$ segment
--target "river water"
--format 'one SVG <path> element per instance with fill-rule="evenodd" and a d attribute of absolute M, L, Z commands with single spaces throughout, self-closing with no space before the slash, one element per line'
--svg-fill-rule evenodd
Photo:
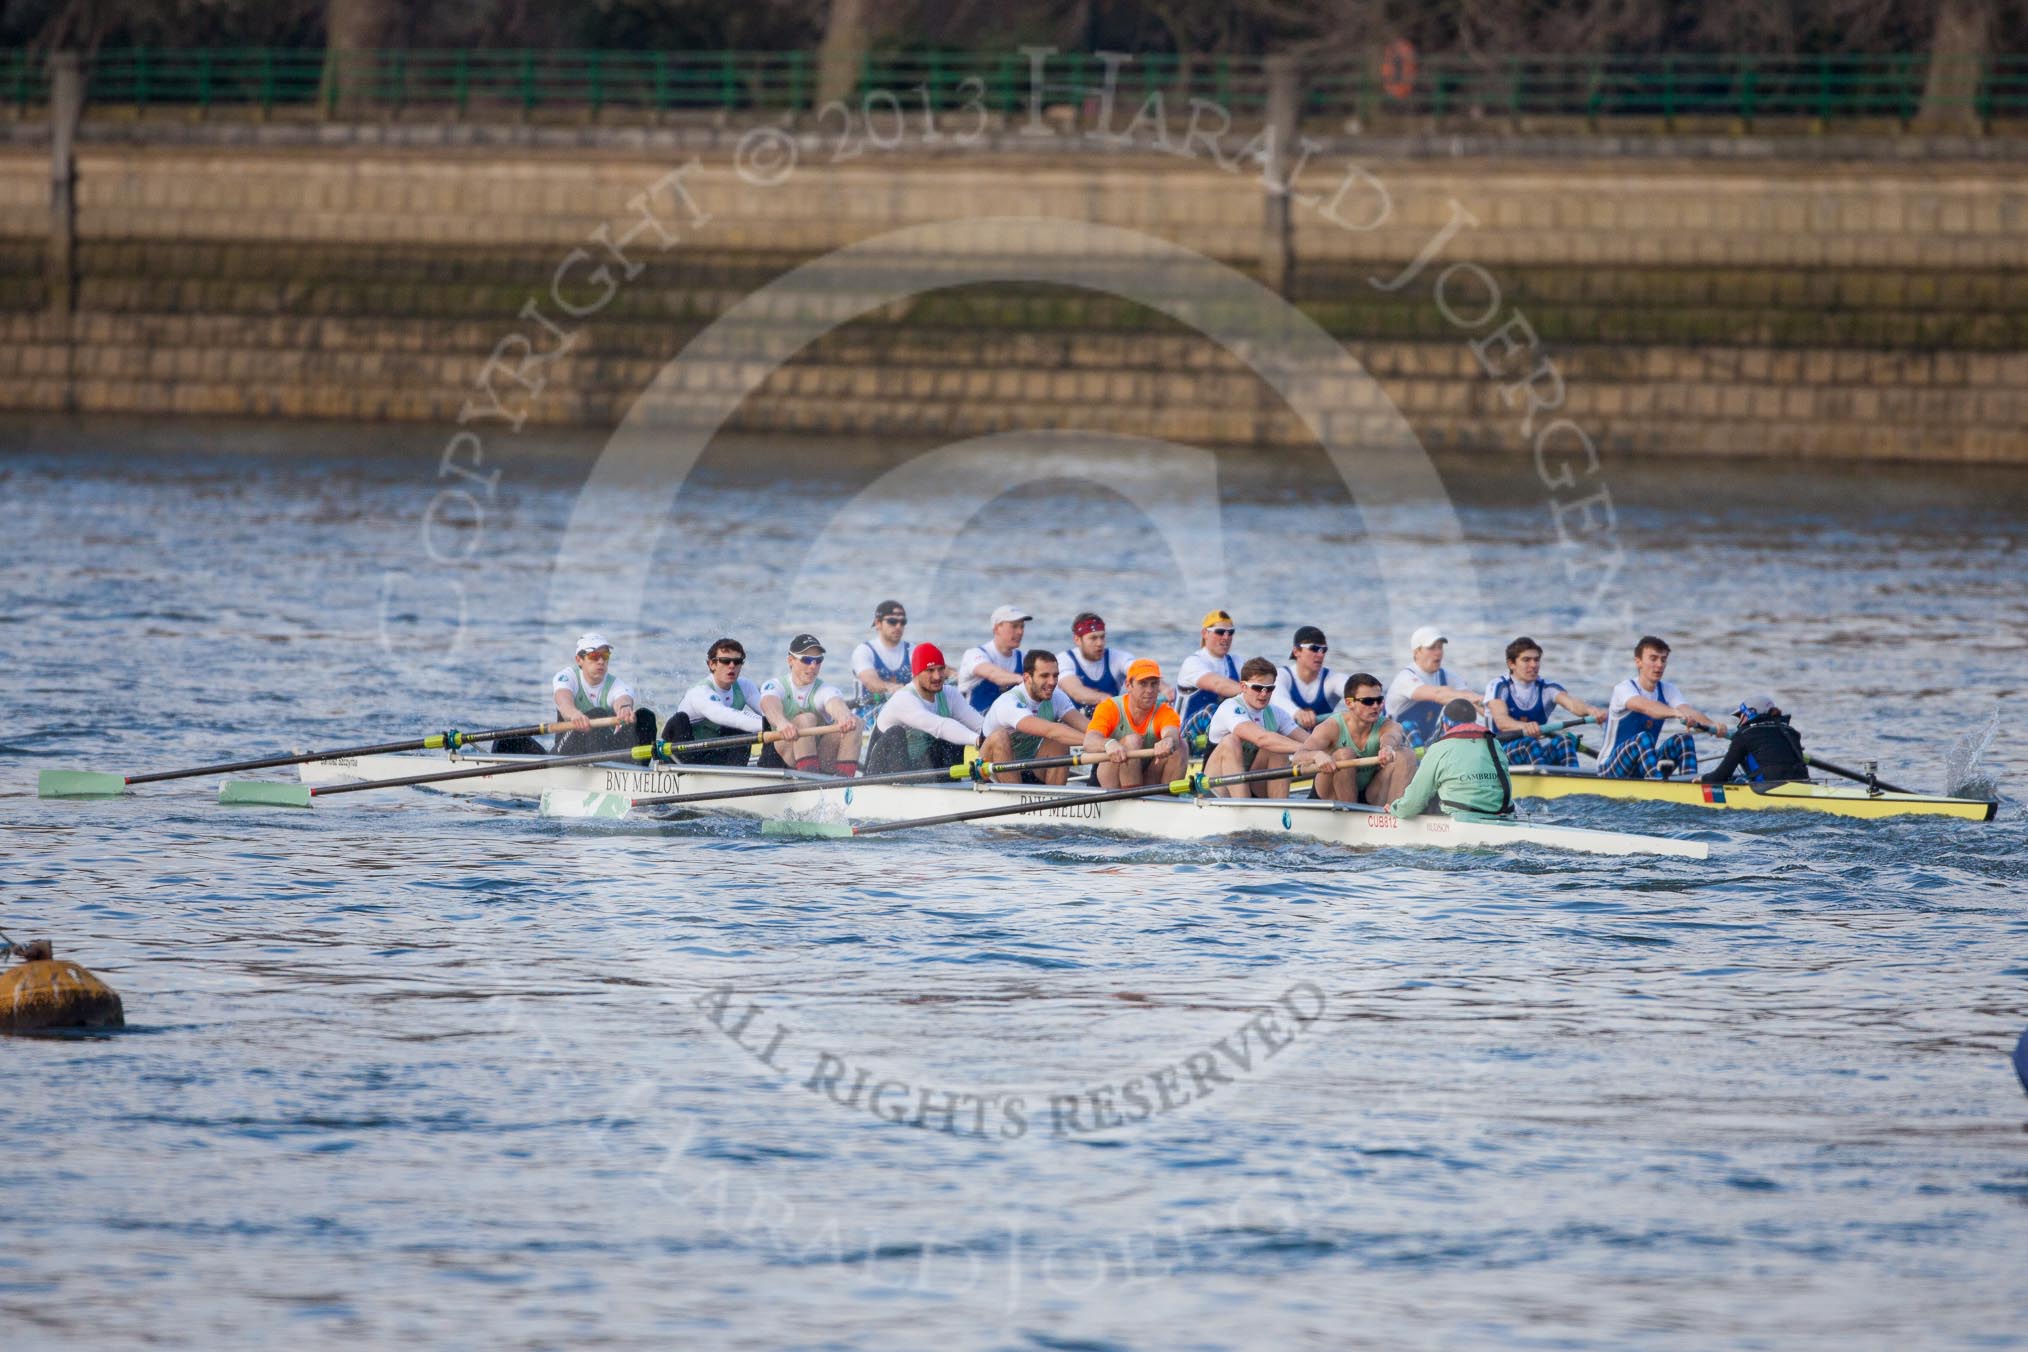
<path fill-rule="evenodd" d="M 1330 631 L 1335 665 L 1395 671 L 1402 625 L 1454 626 L 1461 673 L 1482 684 L 1504 638 L 1530 631 L 1596 701 L 1643 629 L 1675 644 L 1671 676 L 1712 712 L 1771 687 L 1817 751 L 1922 789 L 1943 788 L 1951 752 L 2028 684 L 2028 476 L 1951 470 L 1605 465 L 1620 570 L 1602 609 L 1588 600 L 1602 537 L 1557 551 L 1558 505 L 1526 460 L 1438 464 L 1451 500 L 1362 517 L 1327 464 L 1297 456 L 1220 458 L 1212 510 L 1131 449 L 1081 483 L 1056 450 L 1008 450 L 991 483 L 866 493 L 909 458 L 868 445 L 737 441 L 706 454 L 659 538 L 612 506 L 611 532 L 652 552 L 646 603 L 593 571 L 551 579 L 598 441 L 526 434 L 487 482 L 438 476 L 439 436 L 384 428 L 91 422 L 10 423 L 0 437 L 9 544 L 0 583 L 0 651 L 18 694 L 0 749 L 0 930 L 52 940 L 123 993 L 129 1027 L 116 1037 L 0 1040 L 0 1314 L 10 1346 L 122 1342 L 677 1347 L 2020 1346 L 2028 1342 L 2028 1105 L 2007 1058 L 2028 1017 L 2028 827 L 2015 801 L 2028 761 L 2009 723 L 1977 767 L 2004 796 L 1996 823 L 1859 822 L 1567 800 L 1528 807 L 1540 819 L 1706 840 L 1708 862 L 1411 851 L 1365 856 L 1265 840 L 1164 846 L 1062 829 L 783 842 L 735 820 L 559 824 L 508 801 L 360 793 L 298 811 L 219 808 L 207 779 L 100 803 L 37 800 L 38 768 L 150 768 L 535 719 L 576 627 L 603 627 L 648 703 L 670 710 L 719 632 L 744 636 L 768 676 L 789 633 L 811 628 L 842 658 L 897 575 L 916 638 L 967 647 L 1004 600 L 1035 610 L 1031 639 L 1058 643 L 1077 609 L 1104 611 L 1115 641 L 1174 667 L 1210 600 L 1238 616 L 1241 652 L 1281 657 L 1296 623 Z M 1429 594 L 1377 594 L 1380 560 Z"/>

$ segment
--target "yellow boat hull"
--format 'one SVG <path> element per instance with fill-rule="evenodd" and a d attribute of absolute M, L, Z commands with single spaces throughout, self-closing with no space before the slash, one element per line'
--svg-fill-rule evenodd
<path fill-rule="evenodd" d="M 1574 796 L 1593 796 L 1625 801 L 1657 802 L 1726 810 L 1803 810 L 1848 817 L 1873 819 L 1907 815 L 1939 816 L 1976 821 L 1991 821 L 1998 804 L 1982 800 L 1887 792 L 1870 793 L 1864 786 L 1793 782 L 1759 788 L 1744 784 L 1707 785 L 1691 781 L 1605 779 L 1583 773 L 1516 767 L 1512 774 L 1514 797 L 1550 799 Z"/>

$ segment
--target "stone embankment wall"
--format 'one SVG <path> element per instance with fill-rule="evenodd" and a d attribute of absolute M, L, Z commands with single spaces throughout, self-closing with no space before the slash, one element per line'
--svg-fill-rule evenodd
<path fill-rule="evenodd" d="M 584 425 L 614 423 L 685 344 L 742 298 L 809 259 L 922 222 L 1021 216 L 1092 222 L 1150 235 L 1259 277 L 1287 266 L 1286 294 L 1361 362 L 1427 445 L 1521 454 L 1555 416 L 1575 421 L 1602 451 L 2028 463 L 2028 163 L 1616 157 L 1350 159 L 1336 149 L 1302 163 L 1285 237 L 1273 232 L 1258 166 L 1144 152 L 836 155 L 830 142 L 806 142 L 792 167 L 737 165 L 730 143 L 696 152 L 610 142 L 571 147 L 271 146 L 87 135 L 79 147 L 70 305 L 50 273 L 50 155 L 19 136 L 0 152 L 0 408 L 433 420 L 481 416 Z M 1177 322 L 1094 288 L 964 283 L 864 310 L 883 288 L 1044 257 L 1065 266 L 1059 234 L 1043 224 L 996 228 L 966 257 L 870 259 L 864 293 L 808 298 L 844 321 L 775 372 L 741 406 L 736 425 L 751 429 L 954 435 L 1032 426 L 1084 426 L 1203 442 L 1297 443 L 1309 435 L 1240 361 Z M 745 378 L 704 364 L 682 378 L 712 388 Z"/>

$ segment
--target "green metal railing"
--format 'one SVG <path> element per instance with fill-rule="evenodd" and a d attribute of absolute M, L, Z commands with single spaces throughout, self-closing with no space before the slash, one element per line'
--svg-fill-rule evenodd
<path fill-rule="evenodd" d="M 824 114 L 816 105 L 816 60 L 812 53 L 477 50 L 358 51 L 330 61 L 320 50 L 137 48 L 99 51 L 88 61 L 90 102 L 102 106 L 206 112 L 216 108 L 317 116 L 649 115 L 689 111 Z M 1433 56 L 1383 69 L 1380 60 L 1311 64 L 1300 74 L 1304 114 L 1317 119 L 1477 121 L 1537 119 L 1636 120 L 1668 126 L 1686 120 L 1910 123 L 1921 111 L 1932 62 L 1919 54 L 1863 56 Z M 866 59 L 850 107 L 870 130 L 875 113 L 919 133 L 940 118 L 983 113 L 1021 120 L 1036 106 L 1077 108 L 1088 125 L 1110 94 L 1117 129 L 1157 93 L 1172 124 L 1189 118 L 1193 99 L 1240 120 L 1257 119 L 1266 103 L 1266 66 L 1258 57 L 1143 55 L 1118 66 L 1109 83 L 1106 60 L 1093 54 L 1057 54 L 1046 60 L 1038 89 L 1028 55 L 1009 51 L 878 54 Z M 1965 112 L 1984 122 L 2028 117 L 2028 55 L 1996 55 L 1959 71 Z M 46 101 L 48 79 L 42 55 L 0 50 L 0 100 L 23 112 Z"/>

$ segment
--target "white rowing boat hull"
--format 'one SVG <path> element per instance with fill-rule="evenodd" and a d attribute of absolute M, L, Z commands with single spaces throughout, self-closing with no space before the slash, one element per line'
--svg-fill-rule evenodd
<path fill-rule="evenodd" d="M 1154 798 L 1092 802 L 1092 789 L 985 784 L 867 785 L 808 776 L 809 790 L 699 804 L 698 810 L 767 818 L 870 822 L 903 820 L 977 808 L 1053 800 L 1049 807 L 978 823 L 987 826 L 1056 825 L 1186 842 L 1242 834 L 1276 835 L 1354 847 L 1494 848 L 1530 845 L 1609 855 L 1661 855 L 1703 860 L 1709 853 L 1703 842 L 1539 824 L 1426 816 L 1403 820 L 1370 808 L 1297 800 L 1190 798 Z M 429 785 L 448 792 L 489 796 L 608 795 L 614 816 L 628 798 L 765 787 L 804 777 L 781 771 L 711 767 L 636 768 L 573 765 Z M 446 762 L 418 756 L 386 755 L 302 766 L 303 782 L 314 784 L 401 777 Z M 515 757 L 461 757 L 462 765 L 514 764 Z"/>

